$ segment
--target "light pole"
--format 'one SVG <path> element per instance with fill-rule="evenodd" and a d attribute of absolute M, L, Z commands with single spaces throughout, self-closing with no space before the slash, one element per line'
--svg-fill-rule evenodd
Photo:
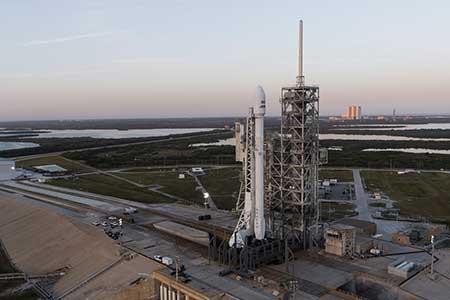
<path fill-rule="evenodd" d="M 431 278 L 434 278 L 434 246 L 435 238 L 433 234 L 431 237 L 432 252 L 431 253 L 431 268 L 430 272 L 431 274 Z"/>

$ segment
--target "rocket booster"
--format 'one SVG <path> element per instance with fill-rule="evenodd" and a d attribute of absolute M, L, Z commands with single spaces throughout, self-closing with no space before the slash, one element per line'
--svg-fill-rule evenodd
<path fill-rule="evenodd" d="M 264 239 L 265 235 L 264 203 L 264 192 L 265 188 L 264 183 L 264 166 L 265 162 L 264 155 L 264 118 L 266 107 L 265 92 L 261 86 L 257 86 L 256 93 L 257 102 L 254 108 L 255 122 L 255 151 L 254 155 L 255 159 L 255 203 L 254 226 L 255 238 L 259 240 Z"/>

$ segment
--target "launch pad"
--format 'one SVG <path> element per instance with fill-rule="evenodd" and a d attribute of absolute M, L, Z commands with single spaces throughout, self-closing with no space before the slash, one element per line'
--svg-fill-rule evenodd
<path fill-rule="evenodd" d="M 237 225 L 229 241 L 223 240 L 216 236 L 210 234 L 208 251 L 210 259 L 218 261 L 229 266 L 229 270 L 244 275 L 262 265 L 287 262 L 296 250 L 305 249 L 319 243 L 319 208 L 318 193 L 319 139 L 319 87 L 305 85 L 303 73 L 303 24 L 300 20 L 299 37 L 299 56 L 298 73 L 296 85 L 282 88 L 280 100 L 281 108 L 280 133 L 264 143 L 264 133 L 265 95 L 261 86 L 257 90 L 257 104 L 250 109 L 245 125 L 241 124 L 236 125 L 236 159 L 243 162 L 241 189 L 240 196 L 236 207 L 241 214 Z"/>

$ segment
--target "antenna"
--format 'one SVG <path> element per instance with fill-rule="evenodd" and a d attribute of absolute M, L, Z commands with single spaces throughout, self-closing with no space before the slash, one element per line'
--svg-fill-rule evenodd
<path fill-rule="evenodd" d="M 298 59 L 298 69 L 297 84 L 298 86 L 302 86 L 304 85 L 303 66 L 303 22 L 301 19 L 299 22 L 299 40 Z"/>

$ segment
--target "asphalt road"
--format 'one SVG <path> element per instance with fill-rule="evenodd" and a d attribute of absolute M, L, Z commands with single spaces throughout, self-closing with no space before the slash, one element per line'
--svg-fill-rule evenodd
<path fill-rule="evenodd" d="M 371 215 L 369 210 L 368 199 L 367 195 L 364 189 L 359 169 L 352 169 L 354 181 L 357 209 L 359 213 L 359 214 L 356 218 L 361 220 L 372 221 L 373 221 L 373 219 Z"/>

